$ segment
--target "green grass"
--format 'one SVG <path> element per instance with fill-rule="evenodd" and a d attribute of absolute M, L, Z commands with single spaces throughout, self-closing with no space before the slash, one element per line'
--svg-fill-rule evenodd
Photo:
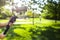
<path fill-rule="evenodd" d="M 55 34 L 60 32 L 58 30 L 60 29 L 53 28 L 51 24 L 51 26 L 45 26 L 39 25 L 39 26 L 35 24 L 36 25 L 28 24 L 23 24 L 19 25 L 21 24 L 17 24 L 13 26 L 10 30 L 8 34 L 9 35 L 10 33 L 13 34 L 13 38 L 12 39 L 12 35 L 10 36 L 5 37 L 8 39 L 7 37 L 11 38 L 11 40 L 16 39 L 14 40 L 32 40 L 32 39 L 36 40 L 34 39 L 39 40 L 37 39 L 42 40 L 50 40 L 51 39 L 56 40 L 55 36 L 58 38 L 56 39 L 60 38 L 60 36 L 57 35 L 60 35 L 60 34 Z M 14 35 L 14 33 L 15 33 L 15 34 Z M 49 37 L 46 37 L 47 36 Z M 20 39 L 18 39 L 18 38 L 19 38 Z M 21 39 L 21 38 L 22 38 L 23 39 Z M 24 38 L 25 38 L 26 39 L 24 39 Z"/>
<path fill-rule="evenodd" d="M 57 24 L 58 26 L 60 23 L 60 21 L 57 21 L 57 23 L 55 23 L 55 20 L 53 20 L 43 19 L 42 17 L 41 22 L 39 18 L 34 18 L 34 23 L 38 25 L 42 25 L 49 26 L 56 24 L 55 25 Z M 16 22 L 32 22 L 33 24 L 33 19 L 31 18 L 27 19 L 17 19 Z M 0 23 L 4 22 L 8 22 L 10 20 L 6 19 L 0 19 Z"/>
<path fill-rule="evenodd" d="M 4 19 L 0 19 L 0 23 L 4 22 L 8 22 L 10 20 Z"/>
<path fill-rule="evenodd" d="M 3 40 L 60 40 L 59 37 L 60 39 L 59 29 L 60 31 L 60 21 L 57 21 L 57 23 L 55 23 L 55 20 L 51 20 L 45 19 L 42 18 L 41 22 L 39 18 L 35 18 L 34 21 L 34 25 L 32 24 L 15 24 L 12 26 L 7 34 L 6 38 Z M 30 19 L 27 19 L 25 20 L 26 19 L 20 20 L 17 19 L 16 22 L 32 22 L 33 19 L 31 17 Z M 0 20 L 0 22 L 8 22 L 7 18 L 6 20 Z M 0 33 L 5 30 L 1 29 L 0 32 Z"/>

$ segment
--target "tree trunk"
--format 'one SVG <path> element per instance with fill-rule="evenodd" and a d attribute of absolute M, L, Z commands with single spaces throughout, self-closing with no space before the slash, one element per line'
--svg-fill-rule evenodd
<path fill-rule="evenodd" d="M 34 24 L 34 12 L 33 14 L 33 26 Z"/>

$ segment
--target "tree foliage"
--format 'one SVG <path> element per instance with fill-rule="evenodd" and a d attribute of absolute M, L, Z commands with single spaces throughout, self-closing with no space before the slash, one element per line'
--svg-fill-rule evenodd
<path fill-rule="evenodd" d="M 59 11 L 60 10 L 60 1 L 57 0 L 57 1 L 50 0 L 48 1 L 48 4 L 45 5 L 44 7 L 43 13 L 45 13 L 46 14 L 46 18 L 48 16 L 49 19 L 54 19 L 57 20 L 57 19 L 60 19 L 60 11 Z M 51 15 L 52 17 L 50 17 Z M 58 1 L 58 2 L 57 1 Z M 44 11 L 45 10 L 45 11 Z M 46 10 L 47 10 L 47 11 Z"/>
<path fill-rule="evenodd" d="M 6 9 L 3 7 L 1 7 L 0 10 L 1 11 L 0 14 L 0 19 L 6 19 L 7 17 L 11 17 L 13 14 L 9 11 L 11 10 Z"/>
<path fill-rule="evenodd" d="M 0 7 L 5 5 L 6 1 L 7 0 L 0 0 Z"/>

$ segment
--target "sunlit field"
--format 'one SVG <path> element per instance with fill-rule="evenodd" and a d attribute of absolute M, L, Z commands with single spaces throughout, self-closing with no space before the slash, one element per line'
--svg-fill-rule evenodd
<path fill-rule="evenodd" d="M 12 26 L 7 34 L 7 36 L 3 39 L 6 40 L 33 40 L 31 39 L 38 40 L 44 40 L 42 39 L 47 40 L 48 40 L 52 39 L 50 40 L 55 39 L 55 40 L 58 39 L 59 40 L 60 36 L 59 38 L 60 33 L 59 35 L 60 24 L 60 21 L 57 21 L 57 23 L 55 23 L 55 20 L 51 20 L 43 19 L 42 17 L 41 22 L 39 18 L 35 18 L 34 21 L 34 26 L 33 23 L 33 19 L 31 18 L 29 19 L 17 19 L 13 26 Z M 0 22 L 8 22 L 7 18 L 6 20 L 1 19 L 3 20 L 0 20 Z M 25 24 L 26 22 L 32 22 L 32 24 L 28 23 L 29 24 Z M 0 32 L 5 31 L 2 29 L 0 29 Z M 15 25 L 15 23 L 16 23 L 16 24 Z M 25 22 L 25 23 L 24 23 L 24 22 Z"/>

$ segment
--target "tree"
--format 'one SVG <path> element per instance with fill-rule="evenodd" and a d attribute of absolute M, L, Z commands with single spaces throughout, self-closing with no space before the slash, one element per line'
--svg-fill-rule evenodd
<path fill-rule="evenodd" d="M 6 1 L 7 0 L 0 0 L 0 7 L 5 5 Z"/>
<path fill-rule="evenodd" d="M 32 12 L 32 10 L 27 10 L 26 15 L 29 17 L 33 17 Z"/>
<path fill-rule="evenodd" d="M 2 6 L 4 6 L 6 2 L 6 0 L 0 0 L 0 14 L 2 17 L 1 13 L 2 9 Z"/>
<path fill-rule="evenodd" d="M 55 24 L 57 22 L 56 20 L 58 19 L 56 18 L 60 19 L 59 17 L 60 13 L 59 15 L 60 11 L 59 12 L 60 8 L 60 4 L 59 0 L 56 1 L 52 0 L 48 0 L 47 2 L 49 3 L 45 5 L 44 10 L 47 10 L 46 14 L 50 15 L 49 14 L 53 15 L 51 18 L 55 20 Z M 58 1 L 58 2 L 57 3 L 57 1 Z"/>
<path fill-rule="evenodd" d="M 42 12 L 41 8 L 42 10 L 44 6 L 46 0 L 31 0 L 30 5 L 33 5 L 29 7 L 34 11 L 35 10 L 41 11 L 39 12 Z M 33 25 L 34 23 L 34 12 L 33 13 Z M 33 7 L 32 8 L 32 6 L 33 6 Z M 41 16 L 41 15 L 40 14 L 40 16 Z"/>

